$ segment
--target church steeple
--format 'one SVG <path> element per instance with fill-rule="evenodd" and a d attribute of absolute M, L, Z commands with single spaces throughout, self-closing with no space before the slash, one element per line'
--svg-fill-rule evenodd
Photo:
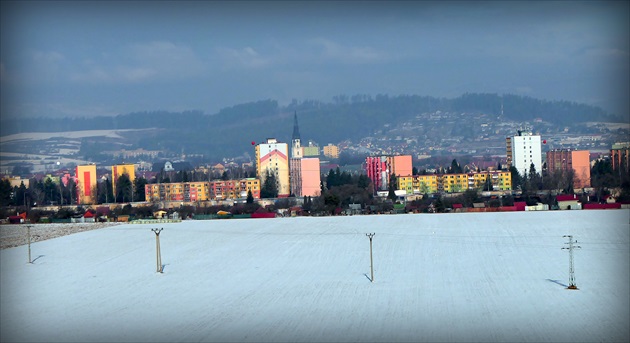
<path fill-rule="evenodd" d="M 292 142 L 291 157 L 294 158 L 302 158 L 302 152 L 300 138 L 297 116 L 296 111 L 294 114 L 294 125 L 292 138 Z"/>
<path fill-rule="evenodd" d="M 300 137 L 298 124 L 297 115 L 295 111 L 294 114 L 294 126 L 293 131 L 292 140 L 300 140 Z"/>

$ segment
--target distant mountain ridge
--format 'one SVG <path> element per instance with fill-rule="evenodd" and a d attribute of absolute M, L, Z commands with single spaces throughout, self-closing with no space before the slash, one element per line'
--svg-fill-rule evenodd
<path fill-rule="evenodd" d="M 229 156 L 250 149 L 251 141 L 258 142 L 273 137 L 285 142 L 290 142 L 293 125 L 293 113 L 297 112 L 303 141 L 311 139 L 320 143 L 339 142 L 348 139 L 355 140 L 372 135 L 375 130 L 389 124 L 404 121 L 423 113 L 431 113 L 436 111 L 462 113 L 483 113 L 499 117 L 503 111 L 502 119 L 522 122 L 533 121 L 536 117 L 559 126 L 592 121 L 612 122 L 620 120 L 598 107 L 566 101 L 549 101 L 509 94 L 467 93 L 459 97 L 451 99 L 414 95 L 389 96 L 380 94 L 373 97 L 369 95 L 337 96 L 329 103 L 313 100 L 295 101 L 285 106 L 279 106 L 276 100 L 264 100 L 237 105 L 223 109 L 215 114 L 205 114 L 201 111 L 170 112 L 166 111 L 153 111 L 137 112 L 108 117 L 51 119 L 47 118 L 27 118 L 1 123 L 0 135 L 5 135 L 24 132 L 56 132 L 95 129 L 136 129 L 155 128 L 164 130 L 153 130 L 141 137 L 137 137 L 139 146 L 149 150 L 167 147 L 174 151 L 184 150 L 188 153 Z"/>

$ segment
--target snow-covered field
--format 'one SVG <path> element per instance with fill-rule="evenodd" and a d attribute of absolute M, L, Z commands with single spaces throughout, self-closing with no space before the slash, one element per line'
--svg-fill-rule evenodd
<path fill-rule="evenodd" d="M 576 211 L 391 215 L 341 217 L 213 220 L 154 225 L 121 225 L 78 233 L 31 244 L 33 263 L 29 265 L 27 245 L 0 250 L 0 341 L 150 342 L 203 341 L 357 341 L 361 342 L 436 341 L 563 341 L 627 341 L 630 336 L 629 270 L 630 210 L 593 211 Z M 573 235 L 582 246 L 574 253 L 577 290 L 567 290 L 569 258 L 563 235 Z M 151 228 L 164 227 L 160 237 L 164 273 L 156 273 L 156 240 Z M 370 245 L 365 233 L 373 233 L 374 282 L 370 282 Z"/>

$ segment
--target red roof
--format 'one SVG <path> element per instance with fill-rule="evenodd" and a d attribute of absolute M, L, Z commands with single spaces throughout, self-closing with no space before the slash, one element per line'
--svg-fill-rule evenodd
<path fill-rule="evenodd" d="M 84 218 L 93 218 L 94 216 L 94 215 L 91 211 L 87 211 L 84 215 Z"/>
<path fill-rule="evenodd" d="M 453 205 L 452 203 L 452 206 L 454 209 L 459 208 L 463 208 L 463 205 L 458 203 L 454 203 Z"/>
<path fill-rule="evenodd" d="M 567 201 L 578 200 L 577 196 L 574 194 L 572 195 L 557 195 L 556 198 L 557 201 Z"/>

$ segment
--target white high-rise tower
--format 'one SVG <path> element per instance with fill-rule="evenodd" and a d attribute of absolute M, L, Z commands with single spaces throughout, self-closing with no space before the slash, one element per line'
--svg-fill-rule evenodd
<path fill-rule="evenodd" d="M 522 177 L 525 173 L 529 174 L 531 164 L 533 163 L 537 173 L 542 174 L 542 162 L 541 139 L 541 135 L 533 135 L 531 131 L 527 130 L 519 130 L 517 136 L 509 137 L 506 138 L 507 161 L 508 167 L 514 166 Z"/>

